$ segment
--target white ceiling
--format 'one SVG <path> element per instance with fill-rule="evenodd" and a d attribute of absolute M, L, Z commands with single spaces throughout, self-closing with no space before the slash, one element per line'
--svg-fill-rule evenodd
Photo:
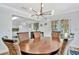
<path fill-rule="evenodd" d="M 43 3 L 44 5 L 44 11 L 48 11 L 55 10 L 55 15 L 59 15 L 72 12 L 79 11 L 79 3 Z M 29 17 L 29 14 L 35 14 L 28 9 L 31 8 L 32 8 L 38 11 L 39 11 L 40 7 L 40 3 L 2 3 L 4 4 L 0 4 L 1 7 L 1 5 L 8 8 L 5 9 L 9 8 L 8 9 L 18 12 L 22 14 L 24 14 L 23 17 L 25 14 L 26 18 L 29 19 L 28 15 Z M 20 20 L 17 20 L 13 22 L 15 25 L 20 23 L 21 22 L 25 22 L 24 18 L 22 21 L 22 19 L 18 19 Z M 31 20 L 32 19 L 30 19 L 30 20 Z M 26 20 L 26 22 L 27 22 L 27 21 Z"/>
<path fill-rule="evenodd" d="M 44 5 L 44 11 L 48 11 L 55 10 L 55 15 L 64 14 L 62 13 L 67 13 L 79 10 L 79 3 L 43 3 Z M 20 12 L 29 13 L 33 13 L 28 9 L 31 8 L 32 8 L 38 11 L 39 11 L 40 7 L 40 3 L 5 3 L 4 5 L 8 6 L 15 9 L 22 11 Z"/>

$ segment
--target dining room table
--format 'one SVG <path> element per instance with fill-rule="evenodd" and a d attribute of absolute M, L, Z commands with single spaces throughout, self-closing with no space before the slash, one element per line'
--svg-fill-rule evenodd
<path fill-rule="evenodd" d="M 31 39 L 27 40 L 29 41 L 25 40 L 21 42 L 20 42 L 19 46 L 20 44 L 20 49 L 22 54 L 25 55 L 53 55 L 58 53 L 62 45 L 62 43 L 58 41 L 50 39 L 46 39 L 42 38 L 42 39 L 39 40 L 41 41 L 34 41 L 34 39 Z"/>

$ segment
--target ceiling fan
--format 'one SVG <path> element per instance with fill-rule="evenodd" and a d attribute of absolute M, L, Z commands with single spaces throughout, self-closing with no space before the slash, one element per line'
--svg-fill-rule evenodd
<path fill-rule="evenodd" d="M 37 19 L 41 19 L 39 18 L 41 17 L 45 19 L 48 19 L 44 16 L 49 15 L 54 15 L 55 10 L 54 12 L 54 10 L 50 11 L 46 11 L 42 10 L 44 9 L 44 4 L 41 3 L 40 6 L 40 11 L 37 11 L 32 8 L 28 8 L 32 11 L 36 13 L 34 14 L 30 14 L 31 17 L 37 16 Z"/>

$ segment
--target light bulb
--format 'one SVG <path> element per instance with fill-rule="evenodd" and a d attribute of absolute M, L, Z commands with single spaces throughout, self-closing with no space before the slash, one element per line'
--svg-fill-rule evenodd
<path fill-rule="evenodd" d="M 12 16 L 12 20 L 18 19 L 20 17 L 15 17 L 17 16 L 13 17 Z"/>
<path fill-rule="evenodd" d="M 42 7 L 44 7 L 44 4 L 42 4 Z"/>
<path fill-rule="evenodd" d="M 31 10 L 32 10 L 32 8 L 28 8 Z"/>
<path fill-rule="evenodd" d="M 51 14 L 54 15 L 55 10 L 52 10 Z"/>
<path fill-rule="evenodd" d="M 40 15 L 40 12 L 37 12 L 38 15 Z"/>

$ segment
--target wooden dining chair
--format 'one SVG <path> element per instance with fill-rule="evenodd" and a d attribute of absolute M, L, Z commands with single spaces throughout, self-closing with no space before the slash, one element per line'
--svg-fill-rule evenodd
<path fill-rule="evenodd" d="M 34 41 L 36 42 L 40 41 L 41 37 L 41 33 L 38 31 L 36 32 L 34 32 Z"/>
<path fill-rule="evenodd" d="M 52 31 L 52 40 L 55 40 L 60 42 L 60 32 L 58 31 Z"/>
<path fill-rule="evenodd" d="M 60 49 L 60 54 L 63 55 L 64 55 L 65 50 L 68 44 L 68 41 L 64 39 Z"/>
<path fill-rule="evenodd" d="M 9 55 L 9 51 L 8 47 L 4 44 L 3 40 L 0 38 L 0 55 Z"/>
<path fill-rule="evenodd" d="M 30 39 L 29 38 L 29 32 L 21 32 L 17 33 L 17 34 L 20 42 L 26 40 Z"/>
<path fill-rule="evenodd" d="M 12 55 L 16 55 L 17 54 L 14 46 L 13 45 L 13 40 L 9 39 L 3 39 L 3 41 L 8 48 L 9 50 L 9 54 Z"/>
<path fill-rule="evenodd" d="M 52 31 L 51 37 L 52 35 L 52 41 L 57 41 L 61 43 L 60 36 L 61 32 L 60 34 L 60 31 Z M 61 46 L 59 50 L 57 53 L 57 55 L 60 55 L 61 50 Z"/>
<path fill-rule="evenodd" d="M 6 39 L 2 39 L 5 44 L 8 48 L 9 50 L 9 54 L 12 55 L 17 55 L 21 54 L 20 49 L 18 44 L 16 48 L 15 44 L 17 41 L 18 40 Z"/>

